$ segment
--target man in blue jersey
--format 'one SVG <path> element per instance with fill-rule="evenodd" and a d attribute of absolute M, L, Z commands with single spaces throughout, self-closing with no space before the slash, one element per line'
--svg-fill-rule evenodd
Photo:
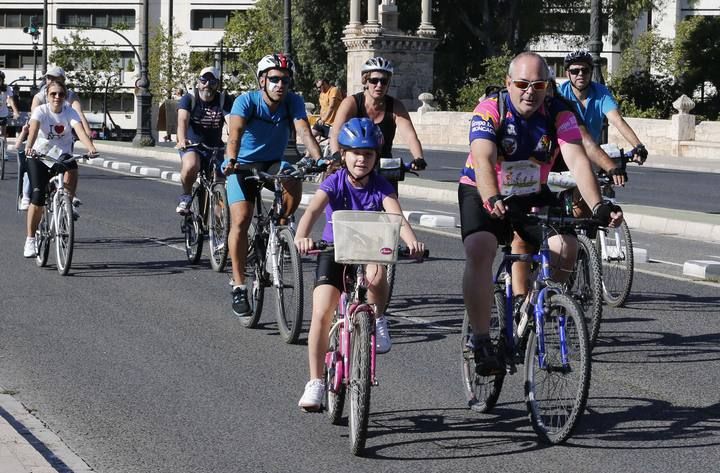
<path fill-rule="evenodd" d="M 615 127 L 620 133 L 633 147 L 634 154 L 644 161 L 647 157 L 647 151 L 634 132 L 620 114 L 618 105 L 611 93 L 604 85 L 592 81 L 593 59 L 589 52 L 584 48 L 570 52 L 565 58 L 564 63 L 566 75 L 568 80 L 559 87 L 559 93 L 574 104 L 578 113 L 583 120 L 594 141 L 600 145 L 603 122 L 603 117 L 607 117 L 609 123 Z"/>
<path fill-rule="evenodd" d="M 251 312 L 245 280 L 245 269 L 248 243 L 247 234 L 253 216 L 254 190 L 251 183 L 244 179 L 253 172 L 246 170 L 248 164 L 265 171 L 277 163 L 281 169 L 292 165 L 282 160 L 292 128 L 298 134 L 313 159 L 320 159 L 321 152 L 309 126 L 302 97 L 290 91 L 295 68 L 292 59 L 285 54 L 277 53 L 264 56 L 258 64 L 257 71 L 260 89 L 241 95 L 235 100 L 230 115 L 229 136 L 223 168 L 226 175 L 234 174 L 227 179 L 227 191 L 231 217 L 231 224 L 228 238 L 229 252 L 232 262 L 233 279 L 232 304 L 234 313 L 238 316 L 248 316 Z M 300 203 L 301 183 L 289 179 L 283 183 L 286 215 L 292 215 Z M 230 160 L 235 160 L 241 171 L 230 165 Z"/>

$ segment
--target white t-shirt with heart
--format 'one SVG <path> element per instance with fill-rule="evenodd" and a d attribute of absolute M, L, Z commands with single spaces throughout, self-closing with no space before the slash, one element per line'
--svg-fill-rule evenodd
<path fill-rule="evenodd" d="M 73 144 L 72 127 L 76 124 L 81 123 L 78 113 L 72 108 L 66 104 L 63 105 L 63 110 L 59 113 L 54 113 L 50 108 L 50 104 L 45 104 L 37 107 L 32 113 L 30 120 L 39 122 L 39 137 L 43 138 L 49 141 L 50 146 L 56 145 L 63 153 L 72 154 Z"/>

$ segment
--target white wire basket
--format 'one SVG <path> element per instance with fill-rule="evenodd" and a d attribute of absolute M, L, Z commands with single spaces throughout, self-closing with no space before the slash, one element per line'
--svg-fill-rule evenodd
<path fill-rule="evenodd" d="M 403 219 L 401 215 L 367 211 L 349 211 L 344 210 L 333 212 L 332 217 L 334 240 L 335 261 L 343 264 L 392 263 L 398 260 L 398 244 L 401 224 Z"/>

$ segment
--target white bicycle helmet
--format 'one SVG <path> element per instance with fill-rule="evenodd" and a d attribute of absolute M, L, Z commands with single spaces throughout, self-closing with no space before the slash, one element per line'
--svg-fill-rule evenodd
<path fill-rule="evenodd" d="M 290 56 L 283 53 L 275 53 L 264 56 L 259 62 L 257 66 L 257 76 L 259 77 L 268 70 L 275 69 L 284 69 L 288 70 L 291 77 L 293 77 L 295 72 L 295 65 Z"/>
<path fill-rule="evenodd" d="M 365 62 L 361 69 L 361 73 L 376 71 L 385 72 L 392 76 L 394 69 L 392 62 L 383 58 L 378 56 L 371 58 Z"/>

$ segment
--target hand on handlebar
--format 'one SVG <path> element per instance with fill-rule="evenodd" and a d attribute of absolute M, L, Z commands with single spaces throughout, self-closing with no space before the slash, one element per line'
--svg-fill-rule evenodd
<path fill-rule="evenodd" d="M 648 156 L 648 152 L 644 145 L 641 143 L 636 146 L 632 149 L 633 157 L 633 161 L 634 161 L 641 165 L 645 162 Z"/>
<path fill-rule="evenodd" d="M 427 163 L 423 157 L 417 157 L 410 163 L 412 171 L 413 170 L 420 171 L 426 169 L 427 165 Z"/>
<path fill-rule="evenodd" d="M 625 170 L 625 169 L 618 167 L 608 170 L 607 175 L 613 180 L 613 185 L 618 186 L 624 187 L 625 184 L 629 179 Z"/>
<path fill-rule="evenodd" d="M 410 254 L 409 256 L 414 258 L 421 262 L 424 257 L 425 249 L 425 244 L 422 242 L 416 240 L 409 243 L 408 247 Z"/>
<path fill-rule="evenodd" d="M 483 206 L 492 218 L 504 218 L 508 210 L 505 205 L 504 199 L 502 195 L 498 194 L 491 197 L 483 203 Z"/>
<path fill-rule="evenodd" d="M 304 237 L 306 238 L 296 236 L 294 242 L 298 250 L 301 255 L 307 255 L 309 251 L 314 249 L 314 243 L 312 239 L 308 237 Z"/>
<path fill-rule="evenodd" d="M 622 223 L 623 219 L 623 213 L 621 208 L 609 201 L 600 201 L 592 208 L 593 217 L 599 221 L 603 226 L 616 227 Z"/>
<path fill-rule="evenodd" d="M 229 160 L 227 165 L 222 167 L 221 170 L 223 174 L 227 177 L 236 172 L 237 162 L 237 160 L 233 158 Z"/>
<path fill-rule="evenodd" d="M 191 143 L 189 140 L 185 139 L 177 141 L 175 148 L 184 152 Z"/>

